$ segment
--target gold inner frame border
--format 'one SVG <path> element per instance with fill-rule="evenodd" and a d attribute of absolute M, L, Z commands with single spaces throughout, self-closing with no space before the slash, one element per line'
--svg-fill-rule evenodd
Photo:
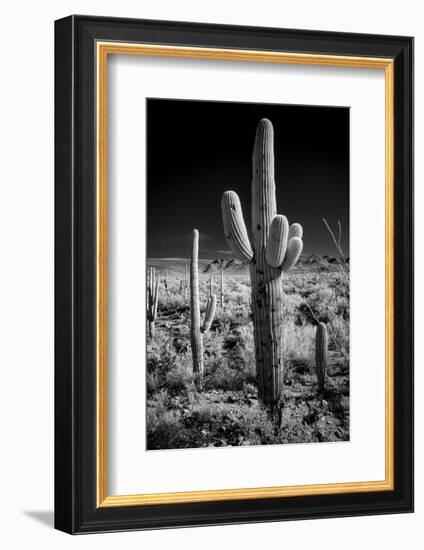
<path fill-rule="evenodd" d="M 97 220 L 96 225 L 97 240 L 96 269 L 97 280 L 96 311 L 97 330 L 96 341 L 96 379 L 97 383 L 96 434 L 97 507 L 111 507 L 203 502 L 316 495 L 389 491 L 394 489 L 394 60 L 390 58 L 381 58 L 228 49 L 158 45 L 135 43 L 96 41 L 97 82 L 96 97 L 97 104 L 96 119 L 97 140 L 96 157 L 97 174 L 96 179 L 97 202 L 96 207 Z M 385 480 L 374 481 L 228 489 L 121 495 L 109 496 L 107 490 L 107 181 L 107 64 L 109 55 L 128 55 L 223 60 L 246 62 L 257 62 L 358 68 L 383 69 L 385 73 Z"/>

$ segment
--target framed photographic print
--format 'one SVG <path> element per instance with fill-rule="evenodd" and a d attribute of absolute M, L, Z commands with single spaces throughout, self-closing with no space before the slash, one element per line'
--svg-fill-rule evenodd
<path fill-rule="evenodd" d="M 63 532 L 80 533 L 406 512 L 413 510 L 413 206 L 413 38 L 405 37 L 72 16 L 55 22 L 55 526 Z"/>

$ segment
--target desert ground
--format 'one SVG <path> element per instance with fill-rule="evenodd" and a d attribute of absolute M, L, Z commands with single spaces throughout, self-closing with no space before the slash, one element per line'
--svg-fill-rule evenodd
<path fill-rule="evenodd" d="M 190 341 L 190 287 L 185 282 L 186 264 L 189 275 L 189 259 L 148 259 L 147 266 L 155 267 L 158 280 L 158 308 L 153 337 L 147 336 L 147 446 L 148 450 L 165 449 L 346 441 L 349 437 L 349 264 L 334 258 L 311 255 L 301 257 L 296 267 L 284 277 L 284 376 L 282 424 L 277 428 L 267 417 L 266 411 L 258 404 L 252 318 L 250 306 L 250 281 L 248 269 L 237 260 L 227 261 L 224 271 L 223 303 L 221 308 L 221 274 L 219 261 L 199 260 L 201 311 L 203 316 L 211 288 L 217 299 L 217 310 L 210 330 L 204 337 L 204 385 L 200 390 L 193 381 Z M 328 365 L 324 391 L 318 391 L 315 357 L 315 335 L 317 322 L 324 322 L 328 330 Z"/>

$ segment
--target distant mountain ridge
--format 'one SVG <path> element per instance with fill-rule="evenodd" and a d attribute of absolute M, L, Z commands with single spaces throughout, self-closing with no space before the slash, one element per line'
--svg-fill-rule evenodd
<path fill-rule="evenodd" d="M 339 265 L 343 265 L 347 264 L 349 267 L 350 259 L 349 257 L 342 259 L 344 258 L 331 257 L 327 255 L 321 256 L 314 254 L 309 255 L 301 255 L 296 265 L 298 267 L 312 267 L 325 269 L 329 269 L 332 267 L 336 267 Z"/>
<path fill-rule="evenodd" d="M 204 269 L 203 268 L 203 273 L 215 273 L 219 272 L 222 268 L 225 270 L 230 268 L 234 270 L 243 270 L 245 266 L 241 261 L 235 258 L 217 258 L 206 265 Z"/>
<path fill-rule="evenodd" d="M 300 257 L 296 265 L 293 269 L 321 269 L 330 271 L 338 266 L 346 264 L 349 266 L 350 261 L 349 257 L 345 259 L 335 257 L 331 257 L 327 255 L 321 256 L 315 254 L 307 255 L 303 254 Z M 244 264 L 239 260 L 235 258 L 218 258 L 211 261 L 203 268 L 202 273 L 218 273 L 221 269 L 233 271 L 244 271 L 248 264 Z"/>

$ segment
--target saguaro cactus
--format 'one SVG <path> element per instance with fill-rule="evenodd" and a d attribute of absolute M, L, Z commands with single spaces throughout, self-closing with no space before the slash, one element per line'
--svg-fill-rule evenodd
<path fill-rule="evenodd" d="M 202 382 L 204 369 L 203 350 L 203 335 L 209 331 L 216 311 L 216 298 L 213 294 L 208 298 L 204 320 L 201 326 L 200 313 L 199 282 L 198 265 L 198 250 L 199 234 L 197 229 L 193 229 L 193 235 L 192 250 L 190 270 L 191 323 L 191 342 L 193 366 L 193 372 L 198 374 L 200 383 Z"/>
<path fill-rule="evenodd" d="M 149 270 L 148 282 L 147 287 L 147 318 L 149 325 L 149 334 L 151 338 L 153 338 L 155 329 L 155 322 L 157 313 L 158 299 L 158 294 L 159 278 L 156 278 L 155 268 L 151 267 Z"/>
<path fill-rule="evenodd" d="M 272 418 L 277 421 L 280 416 L 283 373 L 283 297 L 282 280 L 283 274 L 296 264 L 303 247 L 301 226 L 297 223 L 290 226 L 285 216 L 277 215 L 274 173 L 273 126 L 268 119 L 263 119 L 259 122 L 256 132 L 252 162 L 252 244 L 249 239 L 243 216 L 239 196 L 233 191 L 225 192 L 222 199 L 222 211 L 224 230 L 227 241 L 235 256 L 244 263 L 249 263 L 251 280 L 256 362 L 259 398 L 268 409 Z"/>
<path fill-rule="evenodd" d="M 328 360 L 328 334 L 327 329 L 325 323 L 319 322 L 316 329 L 315 349 L 316 367 L 317 371 L 318 387 L 319 391 L 322 392 L 324 391 L 326 375 Z"/>

